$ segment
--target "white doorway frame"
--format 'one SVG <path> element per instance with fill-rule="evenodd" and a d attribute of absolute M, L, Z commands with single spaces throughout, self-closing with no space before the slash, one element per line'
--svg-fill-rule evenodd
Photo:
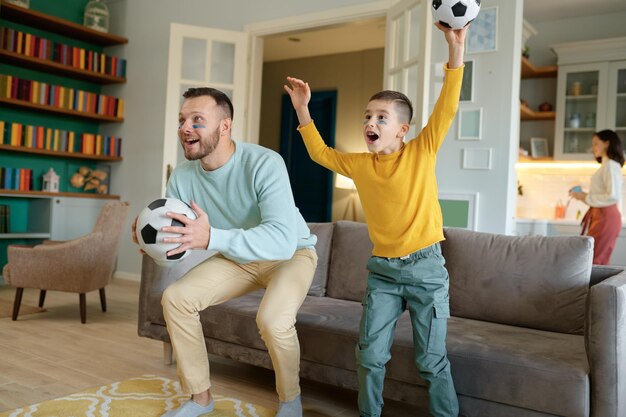
<path fill-rule="evenodd" d="M 265 36 L 298 31 L 340 24 L 365 19 L 385 16 L 394 2 L 393 0 L 378 0 L 373 2 L 312 13 L 245 25 L 243 30 L 250 35 L 250 65 L 247 106 L 248 112 L 246 116 L 246 127 L 245 131 L 249 142 L 259 143 L 261 97 L 262 93 L 263 48 L 263 37 Z"/>

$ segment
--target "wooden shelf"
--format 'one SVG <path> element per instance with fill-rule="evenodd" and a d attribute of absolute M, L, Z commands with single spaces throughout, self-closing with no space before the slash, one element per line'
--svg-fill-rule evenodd
<path fill-rule="evenodd" d="M 22 196 L 27 198 L 56 197 L 70 197 L 98 199 L 110 199 L 119 200 L 121 196 L 117 195 L 90 193 L 59 192 L 33 191 L 35 190 L 26 191 L 10 190 L 4 189 L 0 189 L 0 196 L 9 196 L 13 197 L 18 196 Z"/>
<path fill-rule="evenodd" d="M 521 79 L 530 78 L 552 78 L 557 76 L 558 67 L 556 66 L 535 67 L 527 58 L 522 56 L 521 69 Z"/>
<path fill-rule="evenodd" d="M 29 9 L 11 4 L 3 0 L 1 3 L 2 11 L 1 18 L 24 25 L 36 27 L 42 30 L 59 34 L 65 36 L 82 40 L 82 41 L 102 46 L 108 46 L 124 44 L 128 43 L 128 39 L 121 36 L 105 33 L 90 29 L 82 25 Z"/>
<path fill-rule="evenodd" d="M 553 111 L 546 111 L 542 112 L 533 110 L 524 105 L 520 105 L 520 112 L 521 120 L 526 121 L 554 120 L 555 120 L 556 113 Z"/>
<path fill-rule="evenodd" d="M 121 123 L 125 119 L 112 116 L 108 116 L 72 110 L 33 103 L 23 100 L 9 99 L 0 97 L 0 104 L 4 104 L 15 107 L 47 112 L 66 116 L 70 116 L 102 122 L 117 122 Z"/>
<path fill-rule="evenodd" d="M 104 161 L 113 162 L 117 162 L 122 161 L 123 157 L 115 157 L 100 155 L 95 155 L 63 151 L 57 151 L 28 147 L 0 144 L 0 150 L 25 153 L 44 155 L 59 157 L 63 157 L 79 159 Z"/>
<path fill-rule="evenodd" d="M 0 233 L 0 239 L 50 239 L 50 233 L 42 232 L 43 233 L 31 232 L 24 232 L 20 233 Z"/>
<path fill-rule="evenodd" d="M 127 79 L 120 77 L 116 77 L 76 68 L 53 61 L 36 58 L 0 49 L 0 62 L 5 62 L 11 64 L 23 66 L 36 70 L 74 78 L 89 82 L 101 84 L 106 84 L 125 83 Z"/>

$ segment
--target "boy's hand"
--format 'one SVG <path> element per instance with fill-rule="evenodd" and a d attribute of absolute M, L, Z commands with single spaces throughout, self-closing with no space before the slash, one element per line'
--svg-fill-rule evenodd
<path fill-rule="evenodd" d="M 445 27 L 438 22 L 434 23 L 443 33 L 444 31 L 445 38 L 449 46 L 449 55 L 448 68 L 450 69 L 457 68 L 463 65 L 463 59 L 465 40 L 467 32 L 471 24 L 468 25 L 461 29 L 454 30 Z"/>
<path fill-rule="evenodd" d="M 308 104 L 311 98 L 311 91 L 309 85 L 303 81 L 299 79 L 291 77 L 287 77 L 287 81 L 291 87 L 284 85 L 284 88 L 291 98 L 292 104 L 297 114 L 300 126 L 304 126 L 311 122 L 310 114 L 308 108 Z"/>

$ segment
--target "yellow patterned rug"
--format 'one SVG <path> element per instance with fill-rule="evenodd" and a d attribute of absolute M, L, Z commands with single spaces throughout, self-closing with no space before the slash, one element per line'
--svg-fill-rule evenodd
<path fill-rule="evenodd" d="M 176 408 L 190 397 L 181 393 L 179 383 L 166 378 L 151 375 L 147 375 L 92 389 L 79 393 L 6 412 L 0 413 L 0 417 L 159 417 L 166 411 Z M 210 417 L 273 417 L 276 412 L 265 408 L 233 398 L 215 395 L 215 411 L 204 416 Z"/>

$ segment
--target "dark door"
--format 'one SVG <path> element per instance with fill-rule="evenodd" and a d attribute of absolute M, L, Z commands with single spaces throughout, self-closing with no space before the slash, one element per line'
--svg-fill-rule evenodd
<path fill-rule="evenodd" d="M 298 120 L 288 95 L 284 94 L 282 100 L 280 153 L 285 160 L 296 205 L 307 222 L 331 222 L 332 198 L 332 172 L 312 161 L 309 156 L 300 135 L 297 131 Z M 335 139 L 335 124 L 337 91 L 326 91 L 324 92 L 313 92 L 309 107 L 310 112 L 316 126 L 325 142 L 329 146 L 334 147 Z"/>

